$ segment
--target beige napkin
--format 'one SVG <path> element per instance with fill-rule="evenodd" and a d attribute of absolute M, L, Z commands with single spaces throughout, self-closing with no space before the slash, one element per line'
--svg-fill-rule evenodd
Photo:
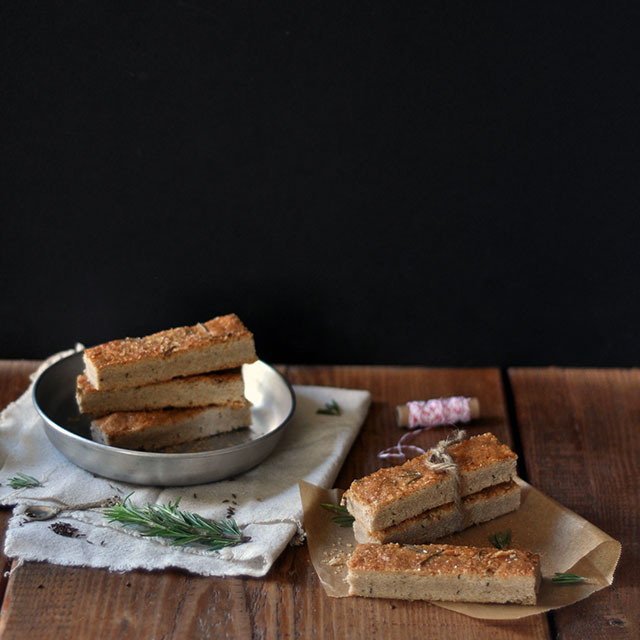
<path fill-rule="evenodd" d="M 264 576 L 290 540 L 303 536 L 302 519 L 303 513 L 298 487 L 298 479 L 328 488 L 332 485 L 365 419 L 370 402 L 369 391 L 313 386 L 294 386 L 297 409 L 276 451 L 259 466 L 231 480 L 196 486 L 167 488 L 146 488 L 98 477 L 74 465 L 56 450 L 45 435 L 41 420 L 32 404 L 30 387 L 18 400 L 7 407 L 0 416 L 0 505 L 16 505 L 5 538 L 5 555 L 21 560 L 48 561 L 56 564 L 107 568 L 114 570 L 180 568 L 202 575 L 239 575 Z M 55 521 L 27 522 L 22 514 L 28 504 L 56 504 L 57 499 L 71 505 L 115 496 L 123 497 L 131 493 L 134 504 L 174 502 L 181 497 L 180 508 L 213 519 L 224 518 L 230 505 L 235 511 L 234 518 L 252 540 L 247 543 L 214 552 L 198 547 L 176 547 L 161 539 L 141 537 L 134 529 L 108 523 L 99 510 L 64 512 Z M 7 481 L 19 472 L 33 476 L 43 483 L 43 487 L 13 490 Z M 52 522 L 66 522 L 78 529 L 78 537 L 60 536 L 51 529 Z M 317 409 L 334 399 L 343 411 L 339 416 L 316 414 Z M 51 357 L 45 365 L 65 356 L 67 352 Z"/>

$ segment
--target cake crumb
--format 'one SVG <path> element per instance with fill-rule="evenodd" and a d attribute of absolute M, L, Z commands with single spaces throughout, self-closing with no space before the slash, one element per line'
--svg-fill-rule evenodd
<path fill-rule="evenodd" d="M 349 557 L 349 555 L 341 551 L 330 557 L 326 562 L 329 566 L 341 566 L 345 565 Z"/>

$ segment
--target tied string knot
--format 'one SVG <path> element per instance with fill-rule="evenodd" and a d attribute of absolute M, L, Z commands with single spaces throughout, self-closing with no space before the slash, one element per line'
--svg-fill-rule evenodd
<path fill-rule="evenodd" d="M 427 451 L 427 455 L 426 464 L 433 472 L 444 473 L 448 472 L 452 474 L 454 483 L 454 501 L 457 517 L 456 530 L 459 531 L 464 528 L 464 516 L 462 505 L 459 470 L 456 463 L 448 452 L 448 448 L 452 445 L 460 442 L 465 439 L 467 433 L 463 430 L 456 430 L 448 437 L 440 441 L 432 448 Z"/>
<path fill-rule="evenodd" d="M 436 446 L 429 449 L 426 453 L 428 457 L 427 464 L 432 471 L 439 472 L 445 472 L 450 471 L 456 476 L 458 476 L 458 470 L 457 465 L 447 450 L 452 445 L 462 441 L 466 436 L 465 430 L 455 430 L 449 437 L 438 442 Z"/>

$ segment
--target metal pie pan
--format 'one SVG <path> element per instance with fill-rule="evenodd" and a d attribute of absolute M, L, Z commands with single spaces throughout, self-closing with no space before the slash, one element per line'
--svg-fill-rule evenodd
<path fill-rule="evenodd" d="M 43 419 L 46 434 L 54 446 L 73 463 L 97 475 L 129 483 L 154 486 L 181 486 L 206 483 L 234 477 L 256 466 L 272 453 L 284 433 L 295 408 L 295 395 L 289 382 L 274 368 L 261 361 L 242 366 L 246 397 L 252 404 L 252 423 L 248 428 L 198 441 L 171 453 L 141 452 L 114 447 L 94 442 L 90 436 L 90 417 L 79 413 L 75 396 L 76 378 L 83 370 L 82 351 L 54 363 L 40 374 L 33 387 L 33 403 Z"/>

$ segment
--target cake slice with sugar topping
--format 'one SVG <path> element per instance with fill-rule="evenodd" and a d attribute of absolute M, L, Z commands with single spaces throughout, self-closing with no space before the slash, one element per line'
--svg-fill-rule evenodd
<path fill-rule="evenodd" d="M 140 338 L 126 338 L 112 341 L 84 350 L 85 374 L 95 389 L 100 390 L 133 387 L 169 380 L 173 378 L 235 368 L 257 360 L 253 335 L 234 313 L 191 326 L 170 329 Z"/>
<path fill-rule="evenodd" d="M 189 409 L 166 409 L 154 411 L 116 412 L 94 420 L 91 425 L 91 433 L 93 441 L 121 448 L 148 451 L 155 451 L 186 442 L 190 442 L 222 433 L 249 426 L 251 422 L 250 402 L 243 400 L 242 401 Z"/>
<path fill-rule="evenodd" d="M 462 602 L 535 604 L 541 579 L 539 556 L 526 551 L 450 545 L 401 545 L 393 543 L 389 544 L 359 544 L 347 563 L 349 595 L 378 598 Z"/>
<path fill-rule="evenodd" d="M 142 411 L 166 408 L 186 408 L 240 401 L 244 399 L 244 385 L 241 369 L 230 370 L 177 378 L 171 380 L 141 386 L 116 389 L 98 390 L 90 383 L 86 375 L 82 374 L 77 378 L 76 399 L 81 412 L 99 416 L 114 412 L 127 411 Z"/>

